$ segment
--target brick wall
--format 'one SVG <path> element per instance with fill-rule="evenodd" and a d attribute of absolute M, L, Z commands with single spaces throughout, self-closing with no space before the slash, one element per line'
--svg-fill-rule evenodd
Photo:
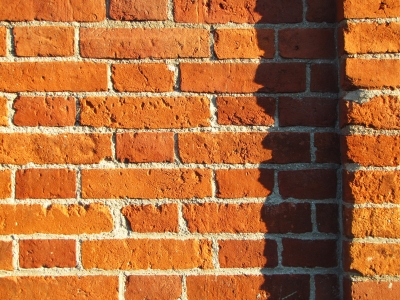
<path fill-rule="evenodd" d="M 399 108 L 397 76 L 389 76 L 400 69 L 397 58 L 400 8 L 396 1 L 339 1 L 338 23 L 336 16 L 336 0 L 147 0 L 25 0 L 0 0 L 0 293 L 3 299 L 283 299 L 367 299 L 371 293 L 394 293 L 397 283 L 371 276 L 396 276 L 398 247 L 396 243 L 399 151 Z M 342 132 L 342 166 L 340 158 L 339 133 Z"/>

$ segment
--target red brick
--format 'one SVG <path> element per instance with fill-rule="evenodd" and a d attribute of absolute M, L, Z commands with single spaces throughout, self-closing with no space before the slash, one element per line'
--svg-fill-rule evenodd
<path fill-rule="evenodd" d="M 266 97 L 217 97 L 217 107 L 218 123 L 222 125 L 252 125 L 271 126 L 275 123 L 274 119 L 276 106 L 274 98 Z"/>
<path fill-rule="evenodd" d="M 130 226 L 130 229 L 135 232 L 178 232 L 178 208 L 176 204 L 163 204 L 161 205 L 135 205 L 125 206 L 121 211 L 127 220 Z"/>
<path fill-rule="evenodd" d="M 400 165 L 400 136 L 380 135 L 376 136 L 360 135 L 352 135 L 350 136 L 344 136 L 341 144 L 343 161 L 345 163 L 357 163 L 366 166 L 396 166 Z"/>
<path fill-rule="evenodd" d="M 12 242 L 10 241 L 0 241 L 0 270 L 10 270 L 10 271 L 14 269 L 13 266 L 13 261 L 12 246 Z"/>
<path fill-rule="evenodd" d="M 145 132 L 133 133 L 127 132 L 116 135 L 116 154 L 118 160 L 126 163 L 155 162 L 174 162 L 174 134 L 169 132 Z"/>
<path fill-rule="evenodd" d="M 88 97 L 81 100 L 80 107 L 81 108 L 80 121 L 81 125 L 97 127 L 129 128 L 146 129 L 171 128 L 181 128 L 202 127 L 209 126 L 210 122 L 210 107 L 209 100 L 205 97 L 138 97 L 140 98 L 132 97 Z"/>
<path fill-rule="evenodd" d="M 57 267 L 62 268 L 72 268 L 76 266 L 76 249 L 75 240 L 62 240 L 19 240 L 19 263 L 22 268 L 42 268 L 40 267 L 51 268 Z"/>
<path fill-rule="evenodd" d="M 400 120 L 398 116 L 400 115 L 400 96 L 383 95 L 381 96 L 377 96 L 364 103 L 358 103 L 354 101 L 346 101 L 342 100 L 340 108 L 341 114 L 340 125 L 343 127 L 349 125 L 358 125 L 380 129 L 400 129 Z"/>
<path fill-rule="evenodd" d="M 337 100 L 328 98 L 307 98 L 299 99 L 287 97 L 279 97 L 279 126 L 309 126 L 330 127 L 334 127 L 336 122 L 337 116 L 336 110 Z"/>
<path fill-rule="evenodd" d="M 343 0 L 343 7 L 344 13 L 339 14 L 339 19 L 340 21 L 343 17 L 347 19 L 358 18 L 383 18 L 398 17 L 400 14 L 400 8 L 399 4 L 397 0 L 385 0 L 384 2 L 380 0 Z"/>
<path fill-rule="evenodd" d="M 76 204 L 67 206 L 59 204 L 54 204 L 48 207 L 36 204 L 28 205 L 0 205 L 0 235 L 19 234 L 31 234 L 38 233 L 61 234 L 74 234 L 110 232 L 113 228 L 113 224 L 112 217 L 108 208 L 100 203 L 94 203 L 84 207 Z"/>
<path fill-rule="evenodd" d="M 0 126 L 8 126 L 8 109 L 7 102 L 8 102 L 6 98 L 2 97 L 0 97 Z"/>
<path fill-rule="evenodd" d="M 227 93 L 271 92 L 276 93 L 283 92 L 288 93 L 305 91 L 306 87 L 306 69 L 304 63 L 264 63 L 260 64 L 246 63 L 180 63 L 181 77 L 181 87 L 182 91 L 195 92 L 205 92 L 214 93 L 216 92 Z"/>
<path fill-rule="evenodd" d="M 350 300 L 352 299 L 357 300 L 380 299 L 400 299 L 400 283 L 396 281 L 366 281 L 352 282 L 351 283 L 349 279 L 345 279 L 345 283 L 344 300 Z"/>
<path fill-rule="evenodd" d="M 273 133 L 245 132 L 238 133 L 228 132 L 222 132 L 220 133 L 183 133 L 178 135 L 179 154 L 183 163 L 228 163 L 232 164 L 255 163 L 283 163 L 306 162 L 310 162 L 310 156 L 309 133 L 283 133 L 279 132 Z"/>
<path fill-rule="evenodd" d="M 15 112 L 13 120 L 13 123 L 18 126 L 72 126 L 75 124 L 76 114 L 76 105 L 75 98 L 71 97 L 53 97 L 49 96 L 43 97 L 28 97 L 20 96 L 15 101 L 13 105 Z"/>
<path fill-rule="evenodd" d="M 291 28 L 289 29 L 283 29 L 279 30 L 279 53 L 281 57 L 288 58 L 335 58 L 336 52 L 334 33 L 334 29 L 306 28 L 295 29 Z"/>
<path fill-rule="evenodd" d="M 222 198 L 232 198 L 255 197 L 266 197 L 270 195 L 274 187 L 274 170 L 266 169 L 228 169 L 226 170 L 216 170 L 216 183 L 218 188 L 217 197 Z"/>
<path fill-rule="evenodd" d="M 76 198 L 76 171 L 64 169 L 26 169 L 22 170 L 17 170 L 16 175 L 16 199 L 26 199 L 30 198 L 39 199 Z"/>
<path fill-rule="evenodd" d="M 165 276 L 149 275 L 151 276 L 139 275 L 137 276 L 128 276 L 126 284 L 125 299 L 130 300 L 154 299 L 161 300 L 180 299 L 182 291 L 182 278 L 179 276 L 169 275 Z"/>
<path fill-rule="evenodd" d="M 138 59 L 150 57 L 155 58 L 210 57 L 209 36 L 208 31 L 204 29 L 188 28 L 82 28 L 80 32 L 80 52 L 83 57 L 106 58 L 120 59 L 123 58 L 131 58 Z M 146 1 L 152 4 L 153 2 Z"/>
<path fill-rule="evenodd" d="M 9 170 L 3 170 L 1 171 L 0 172 L 0 199 L 10 198 L 11 196 L 11 171 Z"/>
<path fill-rule="evenodd" d="M 104 20 L 106 16 L 106 6 L 104 1 L 100 0 L 77 0 L 73 1 L 65 0 L 55 0 L 51 1 L 45 0 L 25 0 L 23 1 L 17 0 L 0 1 L 0 20 L 13 21 L 30 21 L 37 20 L 41 21 L 68 22 L 74 21 L 83 22 L 94 22 Z"/>
<path fill-rule="evenodd" d="M 340 136 L 336 133 L 326 132 L 314 133 L 314 146 L 316 149 L 315 153 L 316 155 L 316 163 L 340 163 Z"/>
<path fill-rule="evenodd" d="M 336 198 L 337 182 L 336 170 L 330 169 L 315 169 L 313 170 L 302 170 L 284 171 L 280 171 L 278 175 L 279 191 L 281 195 L 284 199 L 288 198 L 307 199 L 321 199 Z"/>
<path fill-rule="evenodd" d="M 7 31 L 6 27 L 0 27 L 0 56 L 6 56 L 7 52 L 7 41 L 6 43 L 7 37 Z"/>
<path fill-rule="evenodd" d="M 216 29 L 214 38 L 215 40 L 214 50 L 218 59 L 237 58 L 273 58 L 275 54 L 275 34 L 273 29 Z"/>
<path fill-rule="evenodd" d="M 4 299 L 22 300 L 31 299 L 52 299 L 75 300 L 118 300 L 118 276 L 50 276 L 43 277 L 37 276 L 23 276 L 21 277 L 4 277 L 0 278 L 0 293 Z"/>
<path fill-rule="evenodd" d="M 207 240 L 181 240 L 163 239 L 159 240 L 143 239 L 118 239 L 116 240 L 91 240 L 83 241 L 82 246 L 82 263 L 85 269 L 90 269 L 95 268 L 108 270 L 117 269 L 125 270 L 154 269 L 164 270 L 175 269 L 191 269 L 195 268 L 208 269 L 213 268 L 212 263 L 211 242 Z"/>
<path fill-rule="evenodd" d="M 39 26 L 41 27 L 16 27 L 13 29 L 15 52 L 17 56 L 31 57 L 34 56 L 70 56 L 74 55 L 74 37 L 75 31 L 73 27 Z"/>
<path fill-rule="evenodd" d="M 174 81 L 174 72 L 168 69 L 167 65 L 162 63 L 145 63 L 141 64 L 114 64 L 112 67 L 112 79 L 114 87 L 117 91 L 121 92 L 125 91 L 130 92 L 164 92 L 173 91 Z"/>
<path fill-rule="evenodd" d="M 202 2 L 199 0 L 188 1 L 190 0 L 178 0 L 174 2 L 175 21 L 179 22 L 198 23 L 227 23 L 231 22 L 236 23 L 297 23 L 302 21 L 302 0 L 282 0 L 278 2 L 271 0 L 265 0 L 261 2 L 256 0 L 232 0 L 226 1 L 220 0 L 207 2 Z"/>
<path fill-rule="evenodd" d="M 312 231 L 310 205 L 306 203 L 299 204 L 285 203 L 265 206 L 260 203 L 230 204 L 204 203 L 202 204 L 186 204 L 183 209 L 183 214 L 188 226 L 190 232 L 209 233 L 219 233 L 223 232 L 232 233 L 254 233 L 258 232 L 277 233 L 286 233 L 290 232 L 297 233 L 303 233 Z"/>
<path fill-rule="evenodd" d="M 302 240 L 285 238 L 281 240 L 283 245 L 282 258 L 282 265 L 290 267 L 302 267 L 309 268 L 322 267 L 326 268 L 335 267 L 338 265 L 337 258 L 337 251 L 336 240 Z"/>
<path fill-rule="evenodd" d="M 278 264 L 278 260 L 277 245 L 276 241 L 264 239 L 262 240 L 222 240 L 218 242 L 219 246 L 219 263 L 222 268 L 275 268 Z"/>
<path fill-rule="evenodd" d="M 374 203 L 378 204 L 387 203 L 393 203 L 400 204 L 400 171 L 360 171 L 354 172 L 343 171 L 343 200 L 350 203 Z"/>
<path fill-rule="evenodd" d="M 0 82 L 0 91 L 7 92 L 19 92 L 30 91 L 47 92 L 70 91 L 78 92 L 99 91 L 107 91 L 107 68 L 106 64 L 93 63 L 89 62 L 13 62 L 9 63 L 5 62 L 0 64 L 0 76 L 2 79 Z"/>
<path fill-rule="evenodd" d="M 307 10 L 306 17 L 307 21 L 311 22 L 315 22 L 322 23 L 322 22 L 335 23 L 336 19 L 336 0 L 307 0 Z"/>
<path fill-rule="evenodd" d="M 115 169 L 111 170 L 94 169 L 82 171 L 82 198 L 142 198 L 146 199 L 151 198 L 172 198 L 176 199 L 197 198 L 202 198 L 211 196 L 211 174 L 210 170 L 202 169 Z"/>
<path fill-rule="evenodd" d="M 326 275 L 317 274 L 314 278 L 315 284 L 315 300 L 327 300 L 325 299 L 334 300 L 340 300 L 340 288 L 339 279 L 337 275 L 330 274 Z"/>
<path fill-rule="evenodd" d="M 12 133 L 10 134 L 4 133 L 0 135 L 0 141 L 3 149 L 0 155 L 0 163 L 5 164 L 26 164 L 32 162 L 38 164 L 82 164 L 97 163 L 111 156 L 111 136 L 108 134 L 68 134 L 52 135 L 42 134 Z"/>
<path fill-rule="evenodd" d="M 316 204 L 316 214 L 317 228 L 319 232 L 330 233 L 339 233 L 339 216 L 338 205 L 336 204 Z"/>
<path fill-rule="evenodd" d="M 332 64 L 327 64 L 321 63 L 323 64 L 311 64 L 311 75 L 310 90 L 313 92 L 330 92 L 334 93 L 338 92 L 338 71 L 336 66 Z"/>
<path fill-rule="evenodd" d="M 400 60 L 394 59 L 372 59 L 352 58 L 348 58 L 343 61 L 341 69 L 341 85 L 344 90 L 367 89 L 385 89 L 383 88 L 394 89 L 400 87 L 400 76 L 398 75 L 400 72 Z"/>
<path fill-rule="evenodd" d="M 310 275 L 232 275 L 234 276 L 224 275 L 215 276 L 209 275 L 204 275 L 200 276 L 187 276 L 187 291 L 188 299 L 201 299 L 205 300 L 224 299 L 230 300 L 239 299 L 286 299 L 309 299 L 310 295 L 309 286 Z"/>
<path fill-rule="evenodd" d="M 129 0 L 110 0 L 110 18 L 118 20 L 142 20 L 140 21 L 149 20 L 167 20 L 167 10 L 168 0 L 155 0 L 151 1 L 141 0 L 137 0 L 133 2 Z"/>

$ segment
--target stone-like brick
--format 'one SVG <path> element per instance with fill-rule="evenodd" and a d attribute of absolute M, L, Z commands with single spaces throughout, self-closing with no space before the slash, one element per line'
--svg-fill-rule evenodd
<path fill-rule="evenodd" d="M 110 16 L 112 19 L 121 20 L 145 21 L 146 20 L 167 20 L 167 10 L 168 0 L 154 0 L 150 1 L 144 0 L 137 0 L 133 1 L 129 0 L 110 0 Z"/>
<path fill-rule="evenodd" d="M 127 277 L 125 296 L 125 300 L 133 300 L 154 299 L 161 300 L 180 299 L 182 291 L 182 278 L 179 276 L 169 275 L 165 276 L 151 275 L 133 275 Z"/>

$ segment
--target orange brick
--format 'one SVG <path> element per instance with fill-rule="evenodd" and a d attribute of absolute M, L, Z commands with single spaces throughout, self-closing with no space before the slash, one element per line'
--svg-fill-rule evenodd
<path fill-rule="evenodd" d="M 46 92 L 69 91 L 81 92 L 90 91 L 107 91 L 107 68 L 106 64 L 98 64 L 87 62 L 12 62 L 10 63 L 0 63 L 0 76 L 2 79 L 0 82 L 0 91 L 7 92 L 37 91 Z"/>
<path fill-rule="evenodd" d="M 211 196 L 211 174 L 210 170 L 202 169 L 118 169 L 108 170 L 95 169 L 91 170 L 82 170 L 82 198 L 89 198 L 165 198 L 184 199 L 193 197 L 200 198 Z"/>
<path fill-rule="evenodd" d="M 0 293 L 4 299 L 22 300 L 29 299 L 52 299 L 75 300 L 118 300 L 118 276 L 59 276 L 43 277 L 37 276 L 33 277 L 25 276 L 21 277 L 4 277 L 0 278 Z"/>
<path fill-rule="evenodd" d="M 81 125 L 100 127 L 104 126 L 108 127 L 119 128 L 154 129 L 163 128 L 184 128 L 209 126 L 210 122 L 210 111 L 209 100 L 205 97 L 178 97 L 174 98 L 168 97 L 152 97 L 146 98 L 120 97 L 89 97 L 81 100 L 81 110 L 80 121 Z"/>
<path fill-rule="evenodd" d="M 161 300 L 180 299 L 182 291 L 182 278 L 179 276 L 170 275 L 164 276 L 144 276 L 138 275 L 140 276 L 128 276 L 126 284 L 125 299 L 130 300 L 154 299 Z"/>
<path fill-rule="evenodd" d="M 0 97 L 0 126 L 8 126 L 8 112 L 7 99 L 2 97 Z"/>
<path fill-rule="evenodd" d="M 11 197 L 11 171 L 9 170 L 2 170 L 4 171 L 0 171 L 0 198 L 3 199 Z"/>
<path fill-rule="evenodd" d="M 97 163 L 111 156 L 111 136 L 107 134 L 63 134 L 57 135 L 14 133 L 10 134 L 4 133 L 0 135 L 0 140 L 3 148 L 0 154 L 0 163 L 7 164 L 26 164 L 30 162 L 41 164 L 60 164 L 64 163 L 77 164 Z"/>
<path fill-rule="evenodd" d="M 138 59 L 150 57 L 153 58 L 175 58 L 188 57 L 193 58 L 210 57 L 209 36 L 208 30 L 204 29 L 188 28 L 90 28 L 83 28 L 80 32 L 80 52 L 83 57 L 108 58 L 131 58 Z"/>
<path fill-rule="evenodd" d="M 16 199 L 41 198 L 47 199 L 66 198 L 76 198 L 76 171 L 64 169 L 26 169 L 22 170 L 17 170 L 16 175 Z"/>
<path fill-rule="evenodd" d="M 380 129 L 400 129 L 400 120 L 398 116 L 400 115 L 400 97 L 396 96 L 384 95 L 382 96 L 378 96 L 371 99 L 364 103 L 359 103 L 352 101 L 341 101 L 341 118 L 340 122 L 341 127 L 348 125 L 358 125 Z"/>
<path fill-rule="evenodd" d="M 339 20 L 343 19 L 343 17 L 347 19 L 358 18 L 385 18 L 396 17 L 400 15 L 400 6 L 397 0 L 385 0 L 384 2 L 380 0 L 343 0 L 343 8 L 340 10 L 344 10 L 344 12 L 339 10 Z"/>
<path fill-rule="evenodd" d="M 6 56 L 7 52 L 7 42 L 6 44 L 7 36 L 7 31 L 6 27 L 0 27 L 0 56 Z M 1 7 L 1 3 L 0 5 Z"/>
<path fill-rule="evenodd" d="M 117 91 L 144 92 L 164 92 L 173 91 L 174 81 L 174 72 L 168 69 L 167 65 L 160 63 L 145 63 L 141 64 L 114 64 L 112 67 L 112 79 L 114 87 Z"/>
<path fill-rule="evenodd" d="M 116 134 L 116 154 L 118 160 L 126 163 L 133 162 L 137 163 L 144 162 L 174 162 L 174 134 L 167 132 L 149 132 L 131 133 L 127 132 L 127 133 Z"/>
<path fill-rule="evenodd" d="M 83 241 L 82 246 L 82 262 L 85 269 L 90 269 L 95 268 L 108 270 L 117 269 L 125 270 L 154 269 L 166 270 L 173 269 L 191 269 L 195 268 L 208 269 L 213 268 L 212 263 L 211 242 L 207 240 L 179 240 L 163 239 L 159 240 L 143 239 L 127 239 L 123 240 L 119 239 L 117 240 L 93 240 Z M 103 257 L 107 257 L 106 261 Z"/>
<path fill-rule="evenodd" d="M 0 241 L 0 270 L 14 270 L 13 265 L 12 242 L 10 241 Z"/>
<path fill-rule="evenodd" d="M 400 136 L 378 135 L 380 136 L 355 135 L 350 136 L 344 136 L 341 144 L 342 146 L 342 155 L 345 163 L 357 163 L 366 166 L 396 166 L 400 165 Z"/>
<path fill-rule="evenodd" d="M 400 283 L 396 281 L 364 281 L 352 282 L 351 283 L 349 279 L 345 279 L 344 290 L 345 300 L 357 299 L 357 300 L 380 299 L 400 299 Z"/>
<path fill-rule="evenodd" d="M 217 29 L 215 32 L 215 41 L 214 50 L 218 59 L 237 58 L 273 58 L 275 54 L 275 34 L 273 29 Z"/>
<path fill-rule="evenodd" d="M 276 100 L 274 98 L 266 97 L 217 97 L 217 107 L 218 123 L 222 125 L 259 125 L 270 126 L 276 123 L 274 119 L 276 106 L 275 104 Z"/>
<path fill-rule="evenodd" d="M 285 203 L 265 206 L 260 203 L 230 204 L 204 203 L 202 204 L 186 204 L 183 209 L 183 214 L 188 226 L 190 232 L 209 233 L 219 233 L 223 232 L 232 233 L 254 233 L 258 232 L 279 233 L 289 233 L 287 232 L 300 233 L 309 232 L 312 230 L 310 205 L 306 203 L 299 204 Z"/>
<path fill-rule="evenodd" d="M 269 169 L 228 169 L 226 170 L 216 170 L 216 183 L 218 188 L 217 197 L 222 198 L 231 198 L 254 197 L 266 197 L 270 195 L 274 187 L 274 171 Z"/>
<path fill-rule="evenodd" d="M 278 264 L 278 260 L 277 245 L 276 241 L 264 239 L 265 240 L 222 240 L 218 242 L 219 246 L 219 263 L 222 268 L 275 268 Z"/>
<path fill-rule="evenodd" d="M 400 171 L 359 171 L 352 173 L 353 172 L 343 171 L 343 200 L 350 203 L 375 203 L 379 204 L 386 203 L 393 203 L 400 204 Z"/>
<path fill-rule="evenodd" d="M 306 73 L 305 64 L 293 62 L 295 63 L 264 63 L 260 64 L 246 63 L 180 63 L 181 77 L 181 87 L 182 91 L 193 92 L 205 92 L 214 93 L 216 92 L 227 93 L 272 92 L 273 93 L 288 92 L 286 93 L 306 91 Z"/>
<path fill-rule="evenodd" d="M 51 205 L 47 208 L 41 205 L 34 204 L 30 205 L 0 205 L 0 235 L 17 234 L 31 234 L 38 233 L 61 234 L 74 234 L 110 232 L 113 228 L 113 224 L 112 217 L 108 208 L 100 203 L 95 203 L 87 206 L 73 205 L 66 206 L 58 204 Z"/>
<path fill-rule="evenodd" d="M 51 1 L 45 0 L 25 0 L 23 1 L 17 0 L 0 1 L 0 20 L 13 21 L 30 21 L 37 20 L 61 22 L 69 22 L 73 21 L 84 22 L 93 22 L 105 20 L 106 15 L 106 6 L 104 1 L 100 0 L 77 0 L 73 1 L 65 0 L 55 0 Z"/>
<path fill-rule="evenodd" d="M 341 78 L 341 82 L 342 88 L 346 90 L 365 89 L 381 89 L 385 88 L 394 89 L 400 87 L 400 64 L 400 60 L 394 59 L 373 59 L 349 58 L 343 61 L 341 69 L 342 71 Z"/>
<path fill-rule="evenodd" d="M 162 205 L 135 205 L 125 206 L 121 211 L 128 221 L 130 226 L 130 229 L 135 232 L 178 232 L 178 208 L 176 204 L 164 204 Z"/>
<path fill-rule="evenodd" d="M 400 244 L 388 243 L 380 243 L 344 242 L 344 259 L 343 266 L 345 271 L 355 272 L 363 276 L 380 276 L 387 275 L 398 276 L 400 273 Z"/>
<path fill-rule="evenodd" d="M 75 124 L 76 112 L 76 107 L 75 98 L 71 97 L 27 97 L 22 96 L 16 99 L 13 105 L 15 112 L 13 120 L 13 123 L 18 126 L 72 126 Z"/>
<path fill-rule="evenodd" d="M 52 268 L 56 267 L 63 268 L 72 268 L 76 266 L 76 249 L 75 240 L 19 240 L 19 263 L 22 268 L 39 268 L 43 267 L 48 268 Z"/>
<path fill-rule="evenodd" d="M 110 0 L 110 16 L 112 19 L 121 20 L 167 20 L 167 10 L 168 0 L 155 0 L 151 1 L 141 0 L 137 0 L 133 2 L 129 0 Z"/>
<path fill-rule="evenodd" d="M 13 30 L 15 49 L 16 55 L 28 57 L 35 56 L 72 56 L 74 53 L 74 27 L 57 27 L 53 26 L 33 27 L 15 27 Z"/>
<path fill-rule="evenodd" d="M 179 154 L 181 159 L 184 163 L 228 163 L 232 164 L 255 163 L 282 163 L 309 162 L 310 158 L 309 133 L 272 133 L 244 132 L 240 133 L 224 132 L 219 133 L 183 133 L 178 135 Z"/>

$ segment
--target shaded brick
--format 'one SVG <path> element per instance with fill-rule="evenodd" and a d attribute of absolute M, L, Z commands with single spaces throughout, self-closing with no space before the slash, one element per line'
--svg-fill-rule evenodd
<path fill-rule="evenodd" d="M 315 284 L 315 300 L 324 300 L 328 299 L 333 300 L 340 300 L 340 292 L 339 285 L 340 287 L 338 275 L 332 275 L 334 274 L 322 275 L 318 274 L 314 276 Z"/>
<path fill-rule="evenodd" d="M 338 72 L 337 67 L 333 64 L 326 64 L 323 63 L 319 64 L 311 64 L 311 75 L 310 90 L 313 92 L 330 92 L 334 93 L 338 92 Z"/>
<path fill-rule="evenodd" d="M 338 205 L 336 204 L 316 204 L 316 214 L 317 228 L 319 232 L 330 233 L 339 233 L 339 216 Z"/>
<path fill-rule="evenodd" d="M 341 155 L 340 150 L 340 139 L 339 134 L 335 133 L 327 132 L 318 132 L 314 134 L 314 146 L 316 149 L 315 153 L 316 157 L 316 163 L 335 163 L 339 164 L 341 162 L 340 155 Z"/>
<path fill-rule="evenodd" d="M 307 0 L 307 10 L 306 17 L 307 21 L 311 22 L 315 22 L 322 23 L 322 22 L 335 23 L 336 21 L 336 0 Z"/>

